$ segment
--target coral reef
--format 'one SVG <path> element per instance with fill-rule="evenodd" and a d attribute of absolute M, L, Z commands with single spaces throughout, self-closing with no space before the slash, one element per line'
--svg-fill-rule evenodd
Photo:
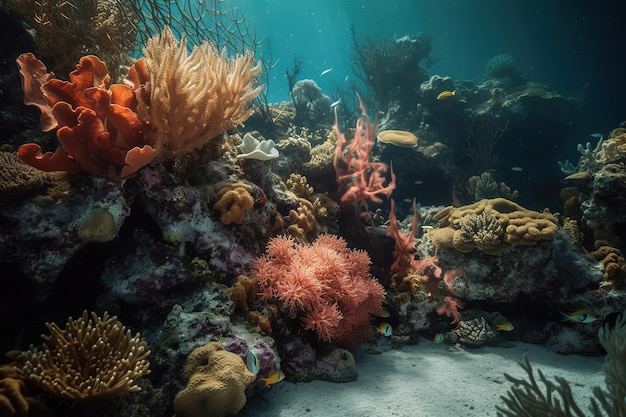
<path fill-rule="evenodd" d="M 449 207 L 443 210 L 434 217 L 438 222 L 438 228 L 429 232 L 429 236 L 436 246 L 442 245 L 453 248 L 460 252 L 465 253 L 478 249 L 488 254 L 495 255 L 503 251 L 507 245 L 517 245 L 530 246 L 535 245 L 540 241 L 553 239 L 558 227 L 556 217 L 548 212 L 541 213 L 526 209 L 519 205 L 503 198 L 486 199 L 470 205 L 457 208 Z"/>
<path fill-rule="evenodd" d="M 336 113 L 333 128 L 337 137 L 337 141 L 333 160 L 333 164 L 339 189 L 338 193 L 342 204 L 346 205 L 356 202 L 363 205 L 367 200 L 377 203 L 382 202 L 381 196 L 389 197 L 395 186 L 395 175 L 391 170 L 391 180 L 385 185 L 387 169 L 387 164 L 370 161 L 370 152 L 375 142 L 376 122 L 372 125 L 363 103 L 359 97 L 362 116 L 357 120 L 355 136 L 348 145 L 345 135 L 340 132 Z"/>
<path fill-rule="evenodd" d="M 249 103 L 260 93 L 260 87 L 256 86 L 261 69 L 260 65 L 254 63 L 254 56 L 249 52 L 232 59 L 226 57 L 225 52 L 219 52 L 216 46 L 209 42 L 193 48 L 192 52 L 188 55 L 186 42 L 183 38 L 179 43 L 167 26 L 161 34 L 150 39 L 144 49 L 145 63 L 150 75 L 149 101 L 144 94 L 138 95 L 138 112 L 142 120 L 148 122 L 154 131 L 154 147 L 160 160 L 169 159 L 202 146 L 208 141 L 243 122 L 253 113 Z"/>
<path fill-rule="evenodd" d="M 57 137 L 62 146 L 53 153 L 42 154 L 40 146 L 33 143 L 21 145 L 18 151 L 19 158 L 28 164 L 45 171 L 86 172 L 115 179 L 126 178 L 153 160 L 155 150 L 148 144 L 145 134 L 147 127 L 138 117 L 134 90 L 141 88 L 133 74 L 141 74 L 143 66 L 137 63 L 130 70 L 125 84 L 116 84 L 106 87 L 110 79 L 106 65 L 97 56 L 86 56 L 81 58 L 76 70 L 70 73 L 70 83 L 53 78 L 54 74 L 48 73 L 43 63 L 35 58 L 33 54 L 28 53 L 20 56 L 17 60 L 22 76 L 26 104 L 36 105 L 42 112 L 42 131 L 57 129 Z M 147 77 L 143 73 L 140 78 Z"/>
<path fill-rule="evenodd" d="M 295 330 L 312 330 L 319 341 L 327 341 L 340 346 L 352 348 L 371 337 L 373 333 L 369 315 L 379 311 L 384 294 L 383 287 L 369 275 L 370 258 L 364 251 L 350 250 L 343 239 L 332 235 L 321 235 L 310 245 L 298 244 L 290 237 L 277 237 L 272 239 L 267 247 L 266 254 L 252 263 L 252 276 L 257 281 L 262 301 L 277 306 L 279 312 L 286 317 L 297 318 Z"/>
<path fill-rule="evenodd" d="M 236 183 L 227 183 L 219 190 L 216 196 L 218 200 L 213 206 L 214 209 L 220 211 L 220 219 L 223 224 L 227 225 L 233 223 L 242 224 L 246 210 L 252 208 L 254 204 L 254 200 L 251 195 L 252 188 L 250 185 L 240 182 Z"/>
<path fill-rule="evenodd" d="M 21 162 L 15 153 L 11 152 L 0 152 L 0 202 L 10 201 L 15 200 L 35 194 L 43 189 L 47 178 L 47 174 L 37 169 L 31 167 Z"/>
<path fill-rule="evenodd" d="M 70 317 L 64 330 L 54 323 L 47 325 L 51 335 L 43 336 L 44 344 L 41 348 L 31 347 L 29 351 L 12 353 L 13 361 L 12 366 L 18 369 L 22 378 L 40 389 L 58 397 L 75 400 L 84 399 L 97 399 L 116 397 L 140 390 L 135 380 L 150 373 L 147 358 L 151 352 L 138 333 L 133 336 L 129 330 L 117 320 L 116 316 L 111 317 L 105 312 L 102 318 L 91 312 L 91 319 L 85 310 L 81 318 L 75 320 Z"/>
<path fill-rule="evenodd" d="M 184 417 L 224 417 L 229 414 L 235 414 L 241 410 L 246 402 L 245 389 L 256 377 L 246 369 L 246 365 L 239 356 L 226 350 L 222 345 L 216 342 L 211 342 L 190 353 L 183 371 L 184 377 L 187 382 L 185 389 L 178 393 L 174 401 L 174 410 L 177 416 Z"/>

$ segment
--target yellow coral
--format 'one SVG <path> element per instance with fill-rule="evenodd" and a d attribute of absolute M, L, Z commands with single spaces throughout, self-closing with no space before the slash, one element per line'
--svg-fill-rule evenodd
<path fill-rule="evenodd" d="M 239 356 L 225 350 L 218 342 L 211 342 L 201 347 L 196 349 L 189 355 L 184 370 L 184 376 L 187 381 L 187 386 L 175 396 L 173 407 L 177 417 L 224 417 L 229 414 L 235 414 L 241 410 L 246 403 L 245 388 L 255 380 L 255 376 L 247 369 L 245 364 Z"/>
<path fill-rule="evenodd" d="M 252 187 L 248 184 L 239 182 L 235 183 L 226 183 L 217 194 L 218 201 L 214 204 L 213 208 L 221 212 L 220 219 L 223 224 L 227 225 L 233 223 L 242 224 L 246 210 L 252 208 L 254 204 L 254 200 L 251 195 Z"/>
<path fill-rule="evenodd" d="M 477 248 L 489 254 L 497 254 L 506 248 L 505 244 L 531 246 L 543 240 L 552 240 L 558 228 L 556 216 L 548 212 L 538 212 L 527 209 L 511 201 L 502 198 L 484 199 L 476 203 L 458 208 L 448 207 L 433 217 L 438 221 L 438 228 L 430 231 L 428 235 L 435 244 L 453 248 L 461 252 L 467 253 Z"/>

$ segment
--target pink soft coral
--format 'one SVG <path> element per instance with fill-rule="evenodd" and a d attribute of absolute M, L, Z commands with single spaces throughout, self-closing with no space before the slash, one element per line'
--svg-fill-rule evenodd
<path fill-rule="evenodd" d="M 383 163 L 370 161 L 370 152 L 375 143 L 376 122 L 372 125 L 360 95 L 359 102 L 362 114 L 357 121 L 355 134 L 353 140 L 348 144 L 344 134 L 339 130 L 339 126 L 336 108 L 335 109 L 335 122 L 332 128 L 337 136 L 337 143 L 333 163 L 336 173 L 336 179 L 339 186 L 340 203 L 347 205 L 356 202 L 360 204 L 366 204 L 366 199 L 376 203 L 382 202 L 381 196 L 389 197 L 394 189 L 396 177 L 391 169 L 391 179 L 386 186 L 388 166 Z"/>
<path fill-rule="evenodd" d="M 302 329 L 314 331 L 318 339 L 352 349 L 373 335 L 373 327 L 370 321 L 371 315 L 379 311 L 384 297 L 384 289 L 369 273 L 370 258 L 367 252 L 349 249 L 345 241 L 339 237 L 332 235 L 322 235 L 309 245 L 298 244 L 292 237 L 277 237 L 271 240 L 264 256 L 258 258 L 252 265 L 253 275 L 259 287 L 261 298 L 266 302 L 277 306 L 281 312 L 296 320 Z"/>

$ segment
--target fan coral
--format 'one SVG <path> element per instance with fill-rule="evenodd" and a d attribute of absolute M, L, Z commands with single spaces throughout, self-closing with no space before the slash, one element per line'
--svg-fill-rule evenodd
<path fill-rule="evenodd" d="M 292 237 L 278 237 L 271 240 L 264 256 L 257 258 L 252 265 L 253 278 L 257 281 L 262 299 L 266 302 L 277 306 L 280 312 L 296 320 L 303 329 L 312 330 L 319 339 L 349 348 L 353 348 L 373 335 L 373 327 L 370 322 L 370 315 L 380 310 L 384 294 L 383 287 L 369 275 L 370 258 L 366 252 L 348 249 L 346 241 L 334 235 L 321 235 L 310 245 L 297 244 Z"/>
<path fill-rule="evenodd" d="M 158 159 L 165 160 L 200 147 L 215 137 L 245 121 L 253 113 L 250 104 L 262 89 L 256 83 L 261 71 L 260 65 L 254 63 L 254 57 L 250 52 L 232 59 L 227 59 L 225 50 L 221 54 L 212 43 L 208 42 L 194 48 L 191 53 L 187 55 L 187 45 L 184 39 L 178 42 L 169 28 L 165 27 L 161 35 L 149 39 L 143 52 L 150 75 L 151 95 L 148 103 L 140 95 L 139 100 L 138 111 L 142 119 L 148 122 L 155 129 L 155 148 L 158 154 Z"/>
<path fill-rule="evenodd" d="M 142 389 L 135 384 L 136 379 L 149 373 L 149 364 L 146 359 L 150 352 L 145 342 L 141 341 L 138 332 L 134 337 L 115 316 L 111 317 L 105 312 L 102 319 L 92 312 L 90 319 L 86 310 L 78 320 L 69 319 L 64 330 L 55 324 L 46 324 L 51 334 L 43 337 L 45 342 L 41 350 L 33 346 L 29 350 L 16 355 L 12 364 L 26 376 L 27 380 L 46 392 L 67 399 L 100 399 L 116 397 Z"/>
<path fill-rule="evenodd" d="M 151 161 L 155 150 L 145 142 L 146 127 L 135 112 L 137 103 L 134 90 L 141 88 L 136 83 L 141 78 L 145 79 L 148 75 L 136 76 L 145 69 L 140 60 L 132 67 L 126 80 L 131 86 L 123 84 L 113 84 L 107 90 L 106 85 L 110 80 L 106 65 L 94 55 L 82 57 L 76 70 L 70 73 L 70 82 L 54 79 L 54 73 L 47 73 L 45 65 L 32 54 L 21 54 L 17 60 L 22 78 L 26 104 L 36 105 L 42 112 L 42 130 L 47 131 L 57 128 L 57 137 L 62 146 L 55 151 L 42 154 L 40 146 L 32 143 L 22 145 L 18 151 L 18 157 L 24 162 L 36 168 L 46 171 L 86 172 L 116 179 L 126 178 Z"/>

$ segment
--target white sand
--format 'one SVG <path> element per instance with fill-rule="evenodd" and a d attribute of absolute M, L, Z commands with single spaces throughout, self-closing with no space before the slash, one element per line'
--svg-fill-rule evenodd
<path fill-rule="evenodd" d="M 342 384 L 320 381 L 305 383 L 280 382 L 257 397 L 251 399 L 238 416 L 252 417 L 337 416 L 357 417 L 382 416 L 407 417 L 479 417 L 496 416 L 495 406 L 503 404 L 499 396 L 505 395 L 511 384 L 503 376 L 504 372 L 516 377 L 526 377 L 525 371 L 517 364 L 526 354 L 535 370 L 541 369 L 547 377 L 560 376 L 570 381 L 574 396 L 583 410 L 587 410 L 593 385 L 604 387 L 603 357 L 565 356 L 551 352 L 540 346 L 517 342 L 512 348 L 484 347 L 476 349 L 465 348 L 462 352 L 450 352 L 447 345 L 436 345 L 431 340 L 421 339 L 419 345 L 405 346 L 375 356 L 360 350 L 355 355 L 359 376 L 357 381 Z"/>

